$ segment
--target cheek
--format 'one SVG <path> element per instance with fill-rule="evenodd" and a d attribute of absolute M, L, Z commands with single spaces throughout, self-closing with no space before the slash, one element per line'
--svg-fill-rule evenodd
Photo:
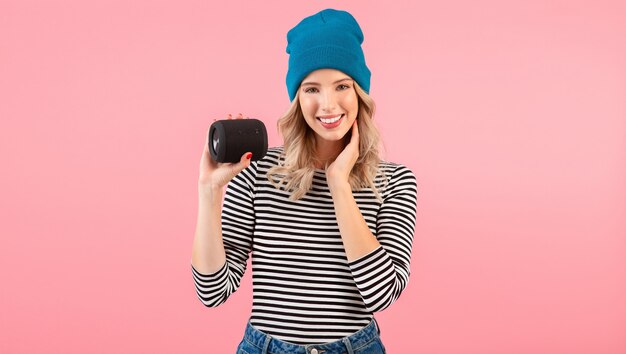
<path fill-rule="evenodd" d="M 351 92 L 346 92 L 345 96 L 343 96 L 343 101 L 348 105 L 354 105 L 358 102 L 358 98 L 356 92 L 354 91 L 349 91 Z"/>
<path fill-rule="evenodd" d="M 300 105 L 302 109 L 302 111 L 306 114 L 307 112 L 316 111 L 317 107 L 316 108 L 316 103 L 313 99 L 309 99 L 305 98 L 300 101 Z"/>
<path fill-rule="evenodd" d="M 305 95 L 300 96 L 300 103 L 304 105 L 311 105 L 315 103 L 316 101 L 316 99 L 314 95 L 309 94 L 305 94 Z"/>
<path fill-rule="evenodd" d="M 355 93 L 354 95 L 347 96 L 344 102 L 344 106 L 345 108 L 350 110 L 352 115 L 356 116 L 358 112 L 358 98 Z"/>

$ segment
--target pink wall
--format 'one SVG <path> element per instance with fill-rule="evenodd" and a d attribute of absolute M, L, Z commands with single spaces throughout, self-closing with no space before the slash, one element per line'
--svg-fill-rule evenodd
<path fill-rule="evenodd" d="M 222 307 L 208 310 L 197 300 L 189 270 L 197 207 L 196 181 L 205 132 L 212 119 L 239 112 L 262 119 L 270 130 L 272 146 L 279 143 L 274 123 L 289 105 L 284 79 L 287 65 L 286 32 L 301 19 L 328 6 L 352 11 L 364 30 L 366 60 L 373 73 L 371 94 L 378 104 L 377 120 L 385 139 L 388 159 L 411 166 L 418 179 L 418 213 L 411 282 L 397 304 L 377 315 L 390 353 L 511 353 L 626 354 L 626 4 L 622 1 L 477 1 L 409 2 L 317 1 L 223 2 L 219 5 L 206 1 L 39 1 L 1 0 L 0 5 L 0 353 L 232 353 L 241 338 L 251 304 L 250 271 L 239 291 Z"/>

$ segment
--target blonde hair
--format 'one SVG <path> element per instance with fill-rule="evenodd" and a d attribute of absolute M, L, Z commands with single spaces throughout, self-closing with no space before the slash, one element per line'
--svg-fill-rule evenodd
<path fill-rule="evenodd" d="M 315 152 L 315 134 L 305 121 L 299 102 L 299 92 L 297 92 L 292 104 L 285 114 L 277 122 L 279 133 L 283 136 L 284 144 L 283 152 L 285 159 L 282 163 L 269 169 L 267 175 L 270 182 L 277 188 L 284 186 L 286 190 L 292 191 L 290 200 L 297 200 L 304 196 L 311 187 L 315 169 L 314 165 L 316 161 Z M 375 102 L 354 80 L 354 86 L 358 99 L 358 109 L 357 122 L 359 133 L 359 156 L 350 174 L 349 182 L 352 189 L 358 189 L 371 187 L 379 201 L 381 196 L 374 183 L 378 171 L 380 160 L 380 134 L 373 121 L 375 110 Z M 351 133 L 344 136 L 344 146 L 349 142 Z"/>

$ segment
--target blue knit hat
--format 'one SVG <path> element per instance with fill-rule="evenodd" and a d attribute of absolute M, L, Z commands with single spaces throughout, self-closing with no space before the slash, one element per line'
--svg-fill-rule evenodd
<path fill-rule="evenodd" d="M 325 9 L 311 16 L 305 18 L 287 33 L 287 43 L 286 51 L 289 55 L 289 65 L 286 77 L 287 90 L 291 101 L 295 98 L 296 93 L 303 79 L 311 72 L 318 69 L 327 68 L 337 69 L 348 75 L 357 82 L 362 89 L 369 94 L 371 73 L 366 65 L 364 55 L 361 46 L 364 38 L 361 28 L 353 16 L 346 11 L 331 9 Z"/>

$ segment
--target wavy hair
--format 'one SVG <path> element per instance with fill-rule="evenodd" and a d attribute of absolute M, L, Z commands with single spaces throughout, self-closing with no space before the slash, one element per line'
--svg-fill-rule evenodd
<path fill-rule="evenodd" d="M 278 165 L 270 168 L 267 174 L 269 181 L 277 188 L 284 186 L 285 190 L 291 191 L 290 200 L 297 200 L 303 197 L 311 187 L 315 169 L 316 156 L 315 151 L 315 134 L 305 121 L 298 98 L 300 94 L 298 91 L 289 109 L 277 122 L 279 133 L 283 136 L 284 144 L 284 161 Z M 376 106 L 374 101 L 357 83 L 353 81 L 358 100 L 358 107 L 357 123 L 359 131 L 359 156 L 350 174 L 349 182 L 352 189 L 358 189 L 371 187 L 376 196 L 380 201 L 380 194 L 374 183 L 378 171 L 380 160 L 380 134 L 373 121 Z M 351 134 L 347 133 L 344 138 L 344 147 L 350 140 Z"/>

